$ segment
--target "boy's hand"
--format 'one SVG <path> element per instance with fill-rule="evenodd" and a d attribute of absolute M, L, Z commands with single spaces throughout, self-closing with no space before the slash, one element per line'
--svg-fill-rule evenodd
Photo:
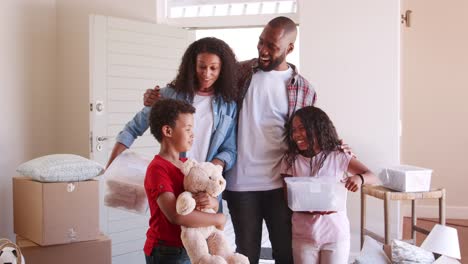
<path fill-rule="evenodd" d="M 159 91 L 160 89 L 160 87 L 156 85 L 153 89 L 147 89 L 145 93 L 144 94 L 144 101 L 143 99 L 144 106 L 152 106 L 155 102 L 161 98 L 161 95 Z"/>
<path fill-rule="evenodd" d="M 201 192 L 196 194 L 192 197 L 195 199 L 197 206 L 196 204 L 196 208 L 199 210 L 206 209 L 213 209 L 217 207 L 219 202 L 218 201 L 217 199 L 212 197 L 205 192 Z"/>
<path fill-rule="evenodd" d="M 361 186 L 362 185 L 362 181 L 360 177 L 358 175 L 354 175 L 352 176 L 347 178 L 345 182 L 345 188 L 352 192 L 356 192 Z"/>
<path fill-rule="evenodd" d="M 227 219 L 224 214 L 220 213 L 216 214 L 216 215 L 218 218 L 218 224 L 215 225 L 215 227 L 219 230 L 223 231 L 224 229 L 224 227 L 227 221 Z"/>

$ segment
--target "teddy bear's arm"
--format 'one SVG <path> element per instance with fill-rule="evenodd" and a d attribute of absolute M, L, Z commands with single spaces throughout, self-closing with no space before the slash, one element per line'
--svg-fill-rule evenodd
<path fill-rule="evenodd" d="M 196 206 L 196 202 L 192 195 L 192 193 L 186 191 L 179 195 L 176 202 L 176 207 L 177 213 L 182 215 L 186 215 L 190 213 L 194 210 Z"/>

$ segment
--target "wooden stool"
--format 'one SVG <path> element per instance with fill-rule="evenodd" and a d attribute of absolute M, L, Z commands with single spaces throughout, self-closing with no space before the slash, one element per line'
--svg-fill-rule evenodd
<path fill-rule="evenodd" d="M 390 244 L 389 212 L 389 204 L 390 200 L 411 200 L 411 218 L 412 222 L 411 227 L 411 237 L 415 242 L 416 231 L 427 235 L 430 231 L 417 226 L 416 225 L 417 220 L 415 207 L 416 203 L 416 200 L 431 199 L 439 199 L 439 223 L 445 226 L 445 200 L 446 196 L 445 189 L 440 189 L 423 192 L 400 192 L 389 189 L 382 186 L 368 186 L 364 185 L 361 189 L 361 249 L 364 242 L 364 236 L 367 235 L 385 244 Z M 370 231 L 365 228 L 366 220 L 366 195 L 368 195 L 384 201 L 384 228 L 385 232 L 384 237 Z"/>

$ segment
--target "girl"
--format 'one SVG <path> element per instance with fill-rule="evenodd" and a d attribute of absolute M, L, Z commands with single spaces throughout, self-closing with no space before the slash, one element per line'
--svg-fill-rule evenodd
<path fill-rule="evenodd" d="M 372 184 L 376 182 L 376 177 L 367 167 L 351 155 L 340 150 L 340 141 L 334 126 L 327 114 L 317 107 L 309 106 L 296 111 L 287 125 L 287 135 L 288 152 L 284 155 L 282 167 L 282 176 L 309 176 L 321 178 L 331 177 L 337 181 L 345 182 L 345 188 L 355 193 L 363 184 Z M 293 212 L 292 219 L 292 239 L 294 263 L 298 264 L 305 263 L 309 264 L 320 263 L 326 263 L 339 264 L 348 262 L 350 243 L 350 229 L 346 211 L 330 212 L 315 212 Z M 344 177 L 348 172 L 351 176 Z"/>

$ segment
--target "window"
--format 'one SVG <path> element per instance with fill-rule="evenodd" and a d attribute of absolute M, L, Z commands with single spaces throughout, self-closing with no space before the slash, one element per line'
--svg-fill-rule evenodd
<path fill-rule="evenodd" d="M 217 27 L 222 28 L 229 27 L 252 26 L 263 26 L 270 20 L 275 17 L 281 15 L 289 17 L 298 23 L 297 8 L 297 0 L 157 0 L 158 19 L 158 23 L 161 23 L 183 27 L 196 28 L 210 28 Z"/>
<path fill-rule="evenodd" d="M 239 61 L 247 60 L 258 57 L 258 53 L 256 49 L 259 37 L 264 27 L 257 27 L 253 28 L 238 28 L 216 29 L 203 29 L 196 30 L 196 40 L 205 37 L 215 37 L 224 40 L 233 50 L 236 56 Z M 299 33 L 295 43 L 295 47 L 292 53 L 287 56 L 287 61 L 293 64 L 297 67 L 299 67 Z"/>

